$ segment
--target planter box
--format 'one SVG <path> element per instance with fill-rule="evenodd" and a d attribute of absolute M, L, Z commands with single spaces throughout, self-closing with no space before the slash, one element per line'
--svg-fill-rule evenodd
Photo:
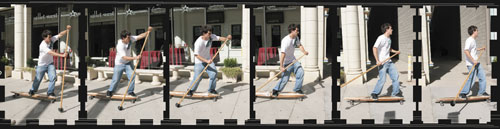
<path fill-rule="evenodd" d="M 29 81 L 34 81 L 36 75 L 36 71 L 25 71 L 27 70 L 23 71 L 23 79 Z"/>
<path fill-rule="evenodd" d="M 227 83 L 236 83 L 237 81 L 237 77 L 228 77 L 222 72 L 223 77 L 223 81 Z"/>
<path fill-rule="evenodd" d="M 92 69 L 93 70 L 89 69 L 87 71 L 87 80 L 92 80 L 97 78 L 98 74 L 98 72 L 97 71 Z"/>
<path fill-rule="evenodd" d="M 12 76 L 12 72 L 13 68 L 10 66 L 5 66 L 5 71 L 4 75 L 5 73 L 5 78 L 10 77 Z"/>

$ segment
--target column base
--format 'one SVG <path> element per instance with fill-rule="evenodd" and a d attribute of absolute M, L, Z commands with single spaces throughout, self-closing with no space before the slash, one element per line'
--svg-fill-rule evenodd
<path fill-rule="evenodd" d="M 319 69 L 305 69 L 304 72 L 304 79 L 303 83 L 306 84 L 311 82 L 315 82 L 320 80 L 320 73 Z"/>
<path fill-rule="evenodd" d="M 353 81 L 348 84 L 350 85 L 363 85 L 363 79 L 362 77 L 356 78 L 358 79 L 352 80 L 352 79 L 358 76 L 360 73 L 347 73 L 346 76 L 345 80 L 346 79 L 344 83 L 349 81 L 351 80 Z"/>
<path fill-rule="evenodd" d="M 248 72 L 244 72 L 242 76 L 242 82 L 245 83 L 249 83 L 250 81 L 250 73 Z"/>

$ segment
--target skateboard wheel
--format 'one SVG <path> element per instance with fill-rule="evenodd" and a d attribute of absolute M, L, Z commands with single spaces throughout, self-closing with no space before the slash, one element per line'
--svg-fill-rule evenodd
<path fill-rule="evenodd" d="M 440 106 L 444 106 L 444 103 L 442 101 L 438 103 L 440 103 Z"/>
<path fill-rule="evenodd" d="M 134 103 L 136 102 L 136 99 L 135 99 L 131 102 Z"/>
<path fill-rule="evenodd" d="M 354 101 L 350 100 L 352 101 L 349 101 L 350 105 L 353 106 L 354 105 Z"/>
<path fill-rule="evenodd" d="M 486 102 L 489 103 L 491 102 L 491 99 L 487 99 Z"/>
<path fill-rule="evenodd" d="M 172 95 L 171 96 L 170 94 L 169 99 L 172 99 Z"/>
<path fill-rule="evenodd" d="M 55 103 L 56 100 L 51 100 L 51 103 Z"/>
<path fill-rule="evenodd" d="M 178 109 L 181 105 L 179 103 L 176 103 L 175 105 Z"/>
<path fill-rule="evenodd" d="M 400 105 L 403 105 L 404 103 L 404 101 L 400 101 Z"/>
<path fill-rule="evenodd" d="M 217 102 L 217 97 L 216 97 L 212 100 L 215 102 Z"/>
<path fill-rule="evenodd" d="M 63 112 L 64 111 L 63 108 L 58 108 L 59 113 L 60 112 Z"/>
<path fill-rule="evenodd" d="M 455 106 L 455 101 L 453 101 L 449 104 L 452 106 Z"/>
<path fill-rule="evenodd" d="M 89 96 L 90 101 L 91 100 L 95 98 L 94 96 Z"/>
<path fill-rule="evenodd" d="M 304 98 L 300 97 L 302 98 L 299 98 L 300 101 L 303 101 Z"/>
<path fill-rule="evenodd" d="M 118 110 L 122 111 L 123 109 L 123 107 L 122 106 L 118 106 Z"/>

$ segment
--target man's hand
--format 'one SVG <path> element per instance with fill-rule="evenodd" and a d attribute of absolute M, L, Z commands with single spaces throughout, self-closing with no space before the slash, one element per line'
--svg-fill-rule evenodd
<path fill-rule="evenodd" d="M 67 30 L 70 30 L 72 28 L 70 27 L 72 26 L 68 25 L 66 26 Z"/>
<path fill-rule="evenodd" d="M 214 61 L 210 60 L 207 60 L 205 62 L 208 64 L 210 64 Z"/>
<path fill-rule="evenodd" d="M 135 55 L 134 60 L 139 60 L 140 58 L 140 56 L 136 56 Z"/>
<path fill-rule="evenodd" d="M 302 52 L 306 55 L 308 55 L 308 52 L 306 51 Z"/>
<path fill-rule="evenodd" d="M 60 56 L 63 57 L 63 58 L 68 56 L 68 53 L 65 52 L 65 53 Z"/>
<path fill-rule="evenodd" d="M 478 61 L 476 60 L 473 61 L 474 65 L 477 65 Z"/>
<path fill-rule="evenodd" d="M 381 65 L 383 63 L 381 62 L 377 60 L 377 62 L 376 60 L 377 65 Z"/>
<path fill-rule="evenodd" d="M 153 29 L 153 27 L 149 26 L 148 28 L 148 32 L 151 32 Z"/>
<path fill-rule="evenodd" d="M 486 48 L 484 47 L 482 48 L 477 49 L 480 51 L 482 50 L 486 50 Z"/>
<path fill-rule="evenodd" d="M 280 68 L 281 72 L 285 72 L 286 69 L 282 66 L 280 66 Z"/>
<path fill-rule="evenodd" d="M 231 34 L 230 36 L 229 34 L 226 38 L 228 39 L 226 40 L 231 40 L 232 38 Z"/>

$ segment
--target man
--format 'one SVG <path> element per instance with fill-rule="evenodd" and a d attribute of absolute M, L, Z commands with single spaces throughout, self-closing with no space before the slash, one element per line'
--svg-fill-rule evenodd
<path fill-rule="evenodd" d="M 383 23 L 385 24 L 381 25 L 381 30 L 383 34 L 378 37 L 373 47 L 373 54 L 376 60 L 378 66 L 379 74 L 379 79 L 372 93 L 371 94 L 372 99 L 377 100 L 378 100 L 378 96 L 381 92 L 384 84 L 386 80 L 386 72 L 390 77 L 392 81 L 392 92 L 391 96 L 394 97 L 403 97 L 399 92 L 399 83 L 398 79 L 399 75 L 398 76 L 398 71 L 395 66 L 391 59 L 390 59 L 386 62 L 382 62 L 380 61 L 384 61 L 389 58 L 390 58 L 390 52 L 398 54 L 401 52 L 391 48 L 391 43 L 390 34 L 391 36 L 393 31 L 391 24 L 387 23 Z"/>
<path fill-rule="evenodd" d="M 488 96 L 490 95 L 486 93 L 486 78 L 484 70 L 481 65 L 478 61 L 478 55 L 477 51 L 485 50 L 485 47 L 481 48 L 477 48 L 476 38 L 478 37 L 478 29 L 477 27 L 472 25 L 468 29 L 468 34 L 470 35 L 465 42 L 464 51 L 464 52 L 466 56 L 466 66 L 470 73 L 470 70 L 474 70 L 469 77 L 464 87 L 460 93 L 459 96 L 462 98 L 467 98 L 467 96 L 466 96 L 470 91 L 470 87 L 474 84 L 476 75 L 479 79 L 479 90 L 477 96 Z M 477 66 L 473 69 L 473 65 Z"/>
<path fill-rule="evenodd" d="M 132 56 L 131 53 L 131 49 L 132 43 L 142 39 L 153 29 L 152 27 L 148 27 L 148 31 L 136 36 L 131 36 L 131 33 L 126 30 L 123 30 L 120 35 L 121 39 L 119 39 L 117 44 L 116 47 L 116 53 L 114 71 L 111 83 L 109 88 L 107 91 L 106 96 L 109 97 L 113 96 L 113 92 L 116 90 L 116 86 L 121 78 L 124 70 L 130 82 L 131 79 L 129 90 L 128 88 L 127 94 L 134 97 L 137 95 L 132 91 L 134 91 L 135 81 L 135 76 L 136 75 L 132 76 L 134 68 L 133 60 L 139 60 L 141 55 L 136 56 Z"/>
<path fill-rule="evenodd" d="M 192 82 L 190 83 L 190 87 L 192 84 L 192 88 L 188 91 L 187 95 L 191 97 L 196 90 L 201 80 L 201 77 L 196 83 L 196 77 L 198 77 L 206 66 L 209 65 L 209 66 L 206 70 L 207 74 L 208 74 L 210 79 L 208 92 L 212 94 L 218 94 L 216 90 L 215 91 L 216 85 L 216 79 L 217 71 L 214 63 L 212 62 L 210 54 L 210 50 L 212 43 L 212 41 L 222 41 L 231 40 L 231 35 L 226 36 L 228 37 L 221 37 L 214 34 L 212 34 L 212 28 L 209 26 L 202 26 L 200 32 L 201 30 L 202 35 L 198 37 L 194 44 L 194 53 L 195 59 L 194 74 Z"/>
<path fill-rule="evenodd" d="M 60 54 L 58 52 L 51 50 L 53 42 L 57 41 L 59 38 L 67 34 L 67 30 L 68 32 L 71 28 L 71 25 L 66 25 L 67 29 L 59 33 L 58 35 L 52 36 L 52 32 L 49 30 L 44 30 L 41 35 L 43 39 L 40 45 L 39 46 L 39 57 L 38 65 L 36 68 L 36 76 L 31 88 L 28 93 L 32 96 L 33 95 L 37 92 L 40 84 L 46 72 L 47 74 L 48 72 L 49 82 L 50 80 L 48 89 L 47 94 L 50 97 L 55 97 L 54 90 L 55 83 L 56 79 L 56 71 L 55 67 L 53 63 L 53 56 L 66 57 L 68 56 L 68 53 Z"/>
<path fill-rule="evenodd" d="M 294 51 L 296 47 L 299 47 L 302 52 L 306 55 L 308 55 L 308 53 L 300 42 L 300 40 L 298 36 L 299 32 L 299 26 L 295 24 L 290 24 L 288 27 L 289 34 L 282 39 L 281 45 L 280 68 L 282 72 L 282 77 L 281 79 L 276 85 L 272 92 L 272 96 L 276 97 L 284 88 L 284 87 L 288 81 L 291 73 L 294 72 L 296 77 L 296 81 L 294 90 L 296 93 L 303 94 L 303 91 L 301 90 L 303 81 L 304 71 L 302 67 L 300 62 L 295 63 L 287 69 L 285 69 L 285 67 L 292 63 L 296 59 L 294 55 Z"/>

